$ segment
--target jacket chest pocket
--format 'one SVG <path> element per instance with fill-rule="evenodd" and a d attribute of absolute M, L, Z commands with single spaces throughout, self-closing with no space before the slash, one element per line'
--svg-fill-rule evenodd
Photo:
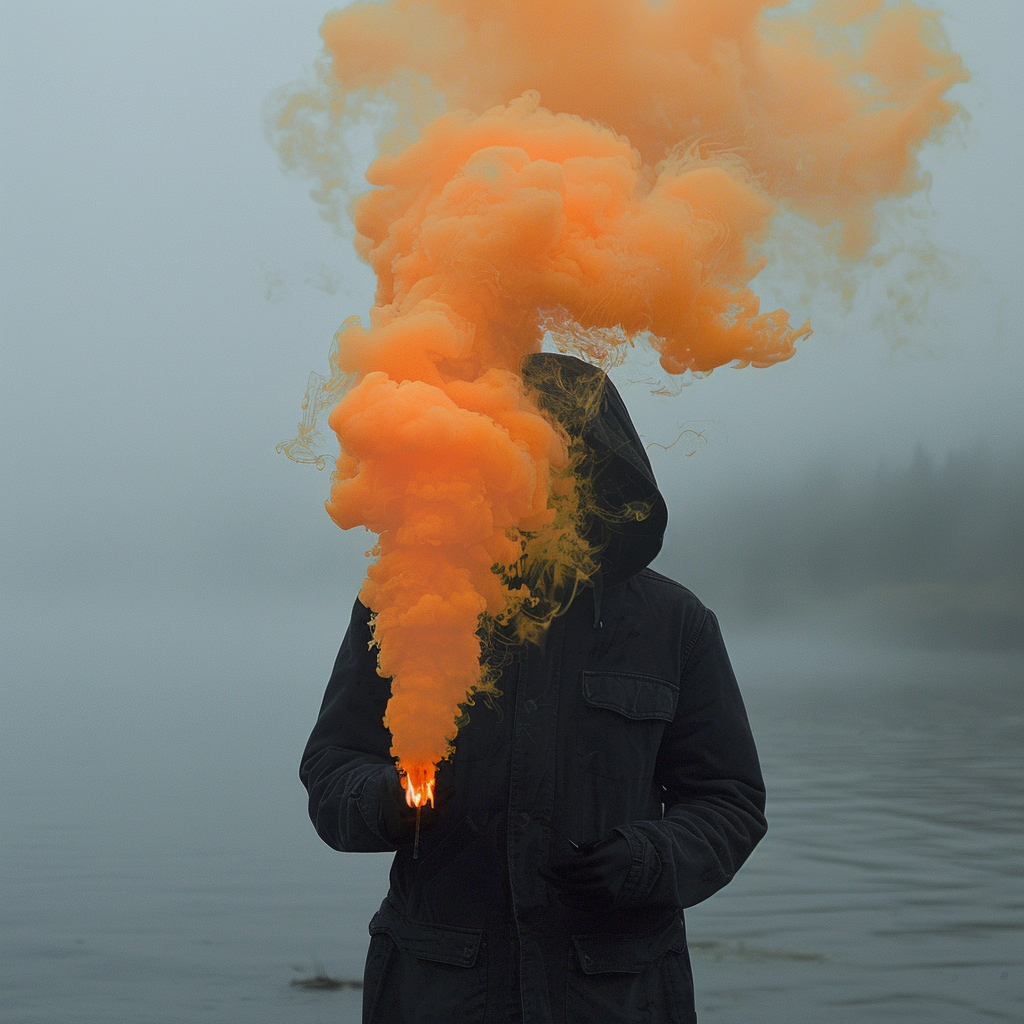
<path fill-rule="evenodd" d="M 583 770 L 611 779 L 641 781 L 652 775 L 665 724 L 673 720 L 678 699 L 678 687 L 667 680 L 641 674 L 582 672 L 582 705 L 577 732 L 577 753 Z"/>

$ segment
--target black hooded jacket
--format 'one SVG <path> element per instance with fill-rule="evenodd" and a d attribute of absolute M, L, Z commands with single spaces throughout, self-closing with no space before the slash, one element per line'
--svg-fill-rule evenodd
<path fill-rule="evenodd" d="M 645 520 L 614 526 L 602 559 L 602 579 L 551 624 L 542 647 L 519 648 L 498 683 L 502 697 L 475 703 L 437 782 L 453 794 L 444 815 L 422 837 L 417 860 L 408 846 L 395 853 L 389 892 L 373 921 L 364 984 L 364 1024 L 617 1024 L 695 1021 L 693 993 L 682 912 L 727 884 L 765 833 L 763 780 L 742 701 L 714 615 L 683 587 L 646 567 L 659 550 L 667 516 L 648 459 L 619 395 L 608 381 L 598 415 L 583 430 L 602 467 L 596 478 L 626 485 L 613 504 L 635 496 L 651 510 Z M 383 718 L 391 686 L 376 674 L 367 608 L 357 602 L 300 769 L 316 831 L 327 844 L 343 852 L 393 850 L 378 825 L 379 779 L 394 764 Z M 580 844 L 601 839 L 614 830 L 626 838 L 632 855 L 631 869 L 610 910 L 589 913 L 564 907 L 539 871 L 566 846 L 564 836 Z M 569 356 L 536 356 L 532 360 L 558 361 L 569 374 L 598 372 Z"/>

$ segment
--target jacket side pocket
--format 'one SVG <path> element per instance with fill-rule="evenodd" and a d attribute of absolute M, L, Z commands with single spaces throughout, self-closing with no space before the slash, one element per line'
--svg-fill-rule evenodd
<path fill-rule="evenodd" d="M 652 935 L 589 934 L 572 936 L 573 961 L 570 966 L 567 990 L 567 1020 L 589 1024 L 629 1024 L 671 1022 L 675 1024 L 694 1024 L 695 1018 L 692 982 L 684 926 L 680 917 L 675 914 L 666 928 Z"/>
<path fill-rule="evenodd" d="M 375 942 L 389 948 L 368 1014 L 364 1019 L 372 1024 L 434 1024 L 438 1021 L 458 1020 L 467 1024 L 482 1024 L 486 1017 L 487 983 L 483 930 L 430 924 L 405 919 L 388 899 L 370 922 L 371 953 Z"/>

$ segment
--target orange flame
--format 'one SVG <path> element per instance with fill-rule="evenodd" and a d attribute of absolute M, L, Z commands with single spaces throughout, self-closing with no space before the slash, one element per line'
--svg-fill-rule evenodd
<path fill-rule="evenodd" d="M 401 782 L 405 792 L 406 801 L 409 806 L 419 808 L 429 803 L 433 808 L 434 802 L 435 770 L 432 764 L 424 765 L 409 765 L 401 777 Z"/>
<path fill-rule="evenodd" d="M 286 97 L 276 129 L 282 155 L 323 175 L 319 199 L 330 204 L 341 177 L 325 154 L 366 111 L 397 109 L 396 126 L 366 177 L 374 188 L 355 205 L 356 249 L 377 274 L 377 292 L 367 328 L 355 322 L 338 333 L 337 369 L 352 386 L 329 415 L 341 447 L 326 509 L 340 527 L 366 526 L 380 537 L 360 597 L 370 609 L 381 675 L 393 678 L 386 718 L 413 807 L 432 798 L 433 768 L 451 749 L 458 705 L 482 686 L 480 625 L 511 617 L 543 596 L 509 582 L 525 552 L 544 550 L 583 580 L 594 567 L 582 556 L 564 480 L 570 465 L 564 434 L 539 412 L 518 375 L 523 355 L 538 351 L 552 316 L 568 325 L 564 337 L 601 337 L 577 350 L 613 363 L 616 347 L 649 340 L 667 373 L 707 372 L 724 365 L 765 367 L 791 357 L 810 326 L 793 327 L 785 310 L 762 311 L 752 283 L 766 262 L 761 247 L 782 209 L 834 230 L 836 251 L 852 259 L 873 243 L 876 203 L 923 186 L 917 150 L 958 111 L 944 94 L 967 75 L 931 13 L 908 1 L 824 0 L 791 13 L 776 0 L 386 0 L 353 3 L 327 16 L 321 31 L 333 66 L 320 97 L 299 93 Z M 338 121 L 324 132 L 319 117 Z"/>

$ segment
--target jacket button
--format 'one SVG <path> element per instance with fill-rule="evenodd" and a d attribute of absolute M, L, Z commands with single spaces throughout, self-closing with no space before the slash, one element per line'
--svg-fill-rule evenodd
<path fill-rule="evenodd" d="M 583 962 L 584 966 L 588 967 L 592 966 L 592 958 L 588 955 L 584 955 Z"/>
<path fill-rule="evenodd" d="M 524 702 L 524 708 L 527 712 L 531 713 L 536 710 L 537 706 L 536 702 L 529 698 L 528 700 Z"/>
<path fill-rule="evenodd" d="M 463 950 L 463 955 L 468 961 L 472 957 L 473 951 L 472 947 L 466 946 Z"/>
<path fill-rule="evenodd" d="M 521 824 L 525 826 L 529 824 L 530 820 L 530 815 L 524 811 L 519 813 L 518 817 Z"/>

